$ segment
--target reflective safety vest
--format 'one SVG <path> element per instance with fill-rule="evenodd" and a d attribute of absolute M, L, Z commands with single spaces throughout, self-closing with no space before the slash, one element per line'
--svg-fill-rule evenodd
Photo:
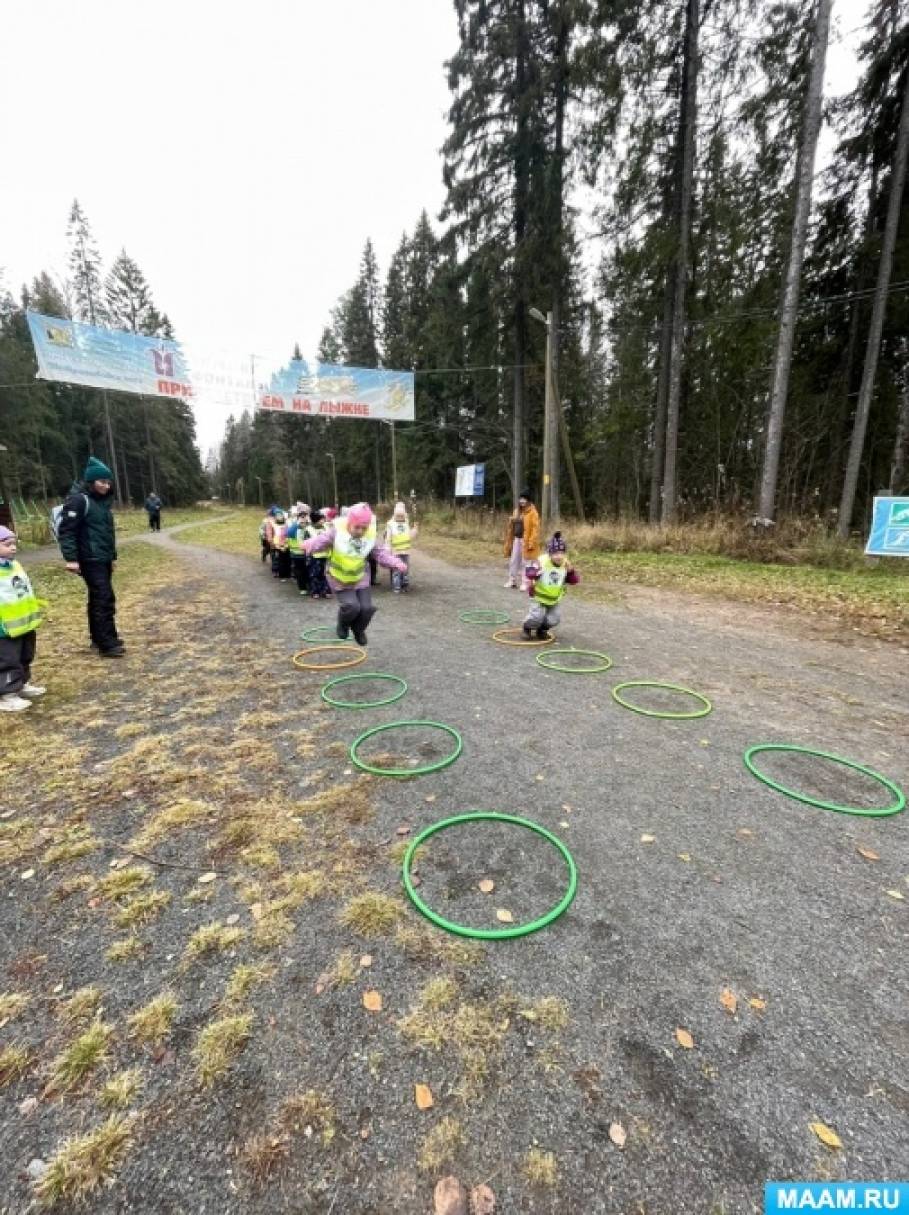
<path fill-rule="evenodd" d="M 555 566 L 548 554 L 544 554 L 539 563 L 541 574 L 534 582 L 534 599 L 546 606 L 552 606 L 559 602 L 565 593 L 565 583 L 569 569 L 567 560 L 560 566 Z"/>
<path fill-rule="evenodd" d="M 306 530 L 306 539 L 312 539 L 324 533 L 327 529 L 324 523 L 318 524 L 310 524 Z M 329 555 L 330 549 L 323 549 L 311 554 L 311 559 L 326 560 Z"/>
<path fill-rule="evenodd" d="M 301 525 L 298 524 L 292 536 L 288 530 L 287 541 L 287 546 L 292 556 L 298 557 L 303 555 L 302 550 L 302 544 Z"/>
<path fill-rule="evenodd" d="M 389 538 L 392 551 L 396 557 L 410 552 L 412 536 L 409 523 L 391 519 L 387 525 L 386 532 Z"/>
<path fill-rule="evenodd" d="M 8 565 L 0 565 L 0 634 L 9 638 L 15 638 L 38 628 L 42 621 L 41 607 L 23 567 L 15 560 Z"/>
<path fill-rule="evenodd" d="M 346 520 L 342 519 L 335 520 L 335 535 L 329 558 L 328 572 L 338 581 L 351 586 L 359 582 L 364 575 L 367 557 L 376 542 L 376 526 L 374 516 L 371 525 L 361 538 L 352 538 L 348 530 Z"/>

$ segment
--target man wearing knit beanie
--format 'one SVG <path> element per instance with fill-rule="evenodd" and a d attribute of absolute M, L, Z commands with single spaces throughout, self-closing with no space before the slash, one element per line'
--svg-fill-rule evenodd
<path fill-rule="evenodd" d="M 120 658 L 126 650 L 116 628 L 115 615 L 116 599 L 112 583 L 113 569 L 117 559 L 115 529 L 110 500 L 113 477 L 111 469 L 93 455 L 88 459 L 83 475 L 82 487 L 76 486 L 64 502 L 59 525 L 58 539 L 67 570 L 83 577 L 88 593 L 87 615 L 92 645 L 103 658 Z"/>

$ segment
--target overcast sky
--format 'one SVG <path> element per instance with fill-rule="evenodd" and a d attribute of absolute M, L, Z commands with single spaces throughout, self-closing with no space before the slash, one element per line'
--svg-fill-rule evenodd
<path fill-rule="evenodd" d="M 0 262 L 5 286 L 14 291 L 44 268 L 62 279 L 68 272 L 65 233 L 70 204 L 77 196 L 93 228 L 106 267 L 122 247 L 136 259 L 180 337 L 203 348 L 275 355 L 299 343 L 312 356 L 331 307 L 356 278 L 363 243 L 371 235 L 383 273 L 404 228 L 412 229 L 422 207 L 435 219 L 443 200 L 440 153 L 449 98 L 443 64 L 457 46 L 453 0 L 238 0 L 218 5 L 185 0 L 44 0 L 40 3 L 4 4 L 0 63 L 0 131 L 7 174 L 0 200 Z M 855 81 L 854 36 L 830 47 L 828 92 L 843 92 Z M 221 437 L 223 410 L 199 410 L 199 438 L 203 453 Z M 848 32 L 862 17 L 857 0 L 837 0 L 841 31 Z"/>

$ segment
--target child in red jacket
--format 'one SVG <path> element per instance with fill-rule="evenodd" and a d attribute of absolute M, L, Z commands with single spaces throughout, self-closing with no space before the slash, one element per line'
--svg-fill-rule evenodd
<path fill-rule="evenodd" d="M 565 593 L 566 585 L 577 585 L 581 579 L 568 560 L 567 545 L 560 532 L 556 530 L 546 547 L 546 551 L 539 561 L 525 568 L 525 576 L 530 584 L 529 593 L 533 601 L 523 624 L 523 633 L 525 640 L 532 640 L 534 629 L 538 639 L 544 641 L 550 638 L 549 628 L 558 624 L 560 620 L 559 604 Z"/>

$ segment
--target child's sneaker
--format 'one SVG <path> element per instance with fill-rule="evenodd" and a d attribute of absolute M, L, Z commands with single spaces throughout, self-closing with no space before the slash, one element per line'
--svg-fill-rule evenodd
<path fill-rule="evenodd" d="M 5 712 L 19 712 L 31 707 L 31 701 L 21 697 L 16 694 L 6 694 L 0 697 L 0 711 Z"/>
<path fill-rule="evenodd" d="M 47 689 L 43 686 L 33 684 L 29 682 L 23 686 L 18 694 L 20 697 L 31 698 L 37 698 L 46 694 Z"/>
<path fill-rule="evenodd" d="M 551 633 L 545 628 L 539 628 L 537 631 L 537 636 L 538 640 L 542 641 L 546 641 L 551 639 Z"/>
<path fill-rule="evenodd" d="M 349 639 L 349 630 L 347 626 L 339 623 L 336 628 L 336 635 L 340 640 L 345 641 Z"/>
<path fill-rule="evenodd" d="M 531 641 L 533 638 L 532 631 L 529 627 L 525 626 L 523 628 L 523 639 L 526 641 Z"/>
<path fill-rule="evenodd" d="M 512 589 L 516 588 L 516 582 L 512 579 L 507 580 L 502 586 L 506 589 Z"/>
<path fill-rule="evenodd" d="M 358 631 L 354 630 L 354 638 L 357 644 L 364 647 L 368 645 L 366 631 Z"/>

